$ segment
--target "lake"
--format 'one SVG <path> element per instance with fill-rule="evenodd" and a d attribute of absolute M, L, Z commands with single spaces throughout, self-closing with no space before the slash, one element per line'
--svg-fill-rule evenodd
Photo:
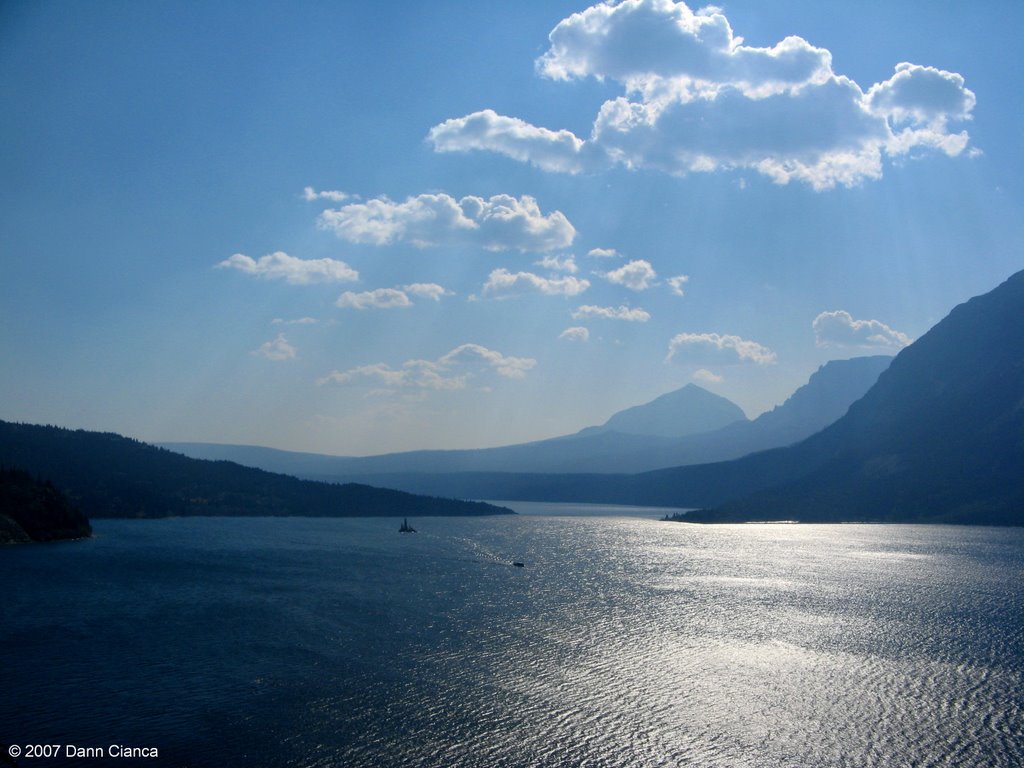
<path fill-rule="evenodd" d="M 489 518 L 414 518 L 415 534 L 398 534 L 399 519 L 205 518 L 134 521 L 96 519 L 94 540 L 0 549 L 0 637 L 5 657 L 0 673 L 0 739 L 6 745 L 51 744 L 103 749 L 107 757 L 19 758 L 18 766 L 707 766 L 766 768 L 829 766 L 1019 766 L 1024 764 L 1024 530 L 868 525 L 743 525 L 710 527 L 658 522 L 649 510 L 605 510 L 598 516 L 546 515 L 534 504 L 527 515 Z M 157 749 L 157 758 L 109 759 L 110 746 Z M 547 512 L 582 511 L 550 504 Z"/>

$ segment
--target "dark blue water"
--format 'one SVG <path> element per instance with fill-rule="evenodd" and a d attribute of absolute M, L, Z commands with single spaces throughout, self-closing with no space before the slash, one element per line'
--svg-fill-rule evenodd
<path fill-rule="evenodd" d="M 525 517 L 485 519 L 416 519 L 417 534 L 399 535 L 396 520 L 214 519 L 97 522 L 93 541 L 0 549 L 0 648 L 0 740 L 4 743 L 158 748 L 156 760 L 19 759 L 20 766 L 520 766 L 1019 766 L 1024 764 L 1024 530 L 901 526 L 686 526 L 634 517 Z"/>

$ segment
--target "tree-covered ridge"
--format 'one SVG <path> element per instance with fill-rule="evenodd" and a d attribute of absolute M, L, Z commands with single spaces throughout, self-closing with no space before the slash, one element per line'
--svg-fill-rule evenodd
<path fill-rule="evenodd" d="M 91 535 L 91 527 L 88 520 L 51 481 L 38 478 L 25 471 L 0 466 L 0 543 L 32 541 L 48 541 L 81 538 Z"/>
<path fill-rule="evenodd" d="M 510 510 L 487 504 L 421 496 L 355 484 L 342 485 L 305 481 L 221 461 L 213 462 L 193 459 L 119 435 L 0 421 L 0 463 L 17 466 L 50 478 L 88 517 L 135 517 L 140 518 L 201 515 L 276 516 L 387 516 L 503 514 Z"/>

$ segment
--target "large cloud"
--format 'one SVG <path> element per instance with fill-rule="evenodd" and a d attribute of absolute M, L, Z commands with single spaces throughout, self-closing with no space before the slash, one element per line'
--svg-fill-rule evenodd
<path fill-rule="evenodd" d="M 359 280 L 358 272 L 344 262 L 328 258 L 305 260 L 294 257 L 284 252 L 279 251 L 262 257 L 257 260 L 239 253 L 217 264 L 217 268 L 233 268 L 248 274 L 268 279 L 283 279 L 292 284 L 308 284 L 322 282 L 350 282 Z"/>
<path fill-rule="evenodd" d="M 528 272 L 519 272 L 513 273 L 503 267 L 492 271 L 482 289 L 481 295 L 496 298 L 505 298 L 532 293 L 551 295 L 575 296 L 587 290 L 590 285 L 588 280 L 569 275 L 546 277 Z"/>
<path fill-rule="evenodd" d="M 458 346 L 436 360 L 414 359 L 405 361 L 399 368 L 393 368 L 385 363 L 360 366 L 344 371 L 334 371 L 318 380 L 317 384 L 350 385 L 367 382 L 392 390 L 455 390 L 465 388 L 469 380 L 489 370 L 505 378 L 520 379 L 536 365 L 536 359 L 510 356 L 477 344 L 469 343 Z"/>
<path fill-rule="evenodd" d="M 814 320 L 812 324 L 818 346 L 848 346 L 899 349 L 912 343 L 912 339 L 904 333 L 900 332 L 877 320 L 856 320 L 845 310 L 821 312 Z"/>
<path fill-rule="evenodd" d="M 768 348 L 756 342 L 733 335 L 724 335 L 717 333 L 679 333 L 670 340 L 666 361 L 684 359 L 695 361 L 715 360 L 722 362 L 751 362 L 764 365 L 776 363 L 776 354 Z"/>
<path fill-rule="evenodd" d="M 400 242 L 408 242 L 418 247 L 469 245 L 493 251 L 515 250 L 543 252 L 570 246 L 576 234 L 574 227 L 560 210 L 544 215 L 533 197 L 527 196 L 496 195 L 486 199 L 470 195 L 457 200 L 449 194 L 420 194 L 399 203 L 383 197 L 323 211 L 319 218 L 320 226 L 353 243 L 384 245 Z"/>
<path fill-rule="evenodd" d="M 833 71 L 831 53 L 795 36 L 768 48 L 745 46 L 720 11 L 711 7 L 693 13 L 685 3 L 668 0 L 625 0 L 621 3 L 596 5 L 561 21 L 549 35 L 550 48 L 536 63 L 540 75 L 559 80 L 591 77 L 619 82 L 626 94 L 603 104 L 586 140 L 565 130 L 553 131 L 486 109 L 436 125 L 427 136 L 437 152 L 489 150 L 556 172 L 593 172 L 616 166 L 678 174 L 750 168 L 782 184 L 796 179 L 820 190 L 881 177 L 884 156 L 902 154 L 916 148 L 934 148 L 953 156 L 962 152 L 969 141 L 966 132 L 950 133 L 948 122 L 969 120 L 976 99 L 959 74 L 906 63 L 898 64 L 894 76 L 864 92 L 856 82 Z"/>

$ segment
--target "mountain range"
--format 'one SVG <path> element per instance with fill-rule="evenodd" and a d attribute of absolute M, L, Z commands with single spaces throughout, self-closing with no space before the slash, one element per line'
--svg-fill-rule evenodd
<path fill-rule="evenodd" d="M 694 522 L 789 520 L 812 522 L 865 521 L 1024 525 L 1024 272 L 1019 272 L 990 292 L 965 302 L 893 359 L 866 358 L 826 364 L 783 405 L 751 422 L 738 418 L 727 402 L 693 385 L 612 417 L 604 425 L 550 441 L 490 450 L 530 452 L 540 445 L 562 447 L 599 440 L 631 446 L 618 456 L 651 450 L 651 440 L 680 451 L 702 446 L 702 457 L 710 456 L 719 440 L 731 450 L 746 450 L 760 441 L 797 442 L 727 460 L 634 473 L 412 472 L 373 475 L 376 484 L 442 496 L 701 507 L 677 518 Z M 51 479 L 77 509 L 95 516 L 151 517 L 182 514 L 309 515 L 492 514 L 508 511 L 485 504 L 430 498 L 360 485 L 316 483 L 223 461 L 201 461 L 116 435 L 0 422 L 0 466 L 18 467 Z M 662 435 L 623 432 L 670 419 L 694 402 L 728 422 L 714 431 L 672 437 L 672 425 L 659 424 Z M 396 460 L 404 454 L 358 460 L 302 454 L 283 454 L 287 460 L 330 467 L 339 461 Z M 837 412 L 840 417 L 807 437 L 798 436 Z M 31 494 L 49 493 L 44 482 Z"/>
<path fill-rule="evenodd" d="M 764 520 L 926 522 L 973 524 L 1024 525 L 1024 272 L 1019 272 L 990 292 L 961 304 L 929 331 L 899 353 L 874 384 L 838 421 L 794 445 L 757 452 L 734 460 L 630 474 L 552 474 L 474 473 L 404 476 L 395 484 L 422 492 L 445 492 L 468 497 L 606 503 L 703 508 L 677 518 L 697 522 L 724 522 Z"/>
<path fill-rule="evenodd" d="M 852 403 L 865 393 L 889 364 L 891 357 L 875 356 L 827 362 L 783 404 L 751 421 L 737 405 L 692 383 L 647 403 L 615 413 L 600 426 L 588 427 L 574 434 L 523 444 L 488 449 L 408 452 L 365 457 L 341 457 L 283 451 L 261 447 L 194 443 L 160 443 L 162 447 L 197 458 L 235 461 L 244 465 L 316 479 L 353 479 L 385 487 L 402 487 L 404 474 L 439 474 L 473 472 L 558 473 L 596 472 L 601 473 L 641 472 L 653 469 L 735 458 L 754 451 L 791 444 L 820 430 L 840 417 Z"/>

